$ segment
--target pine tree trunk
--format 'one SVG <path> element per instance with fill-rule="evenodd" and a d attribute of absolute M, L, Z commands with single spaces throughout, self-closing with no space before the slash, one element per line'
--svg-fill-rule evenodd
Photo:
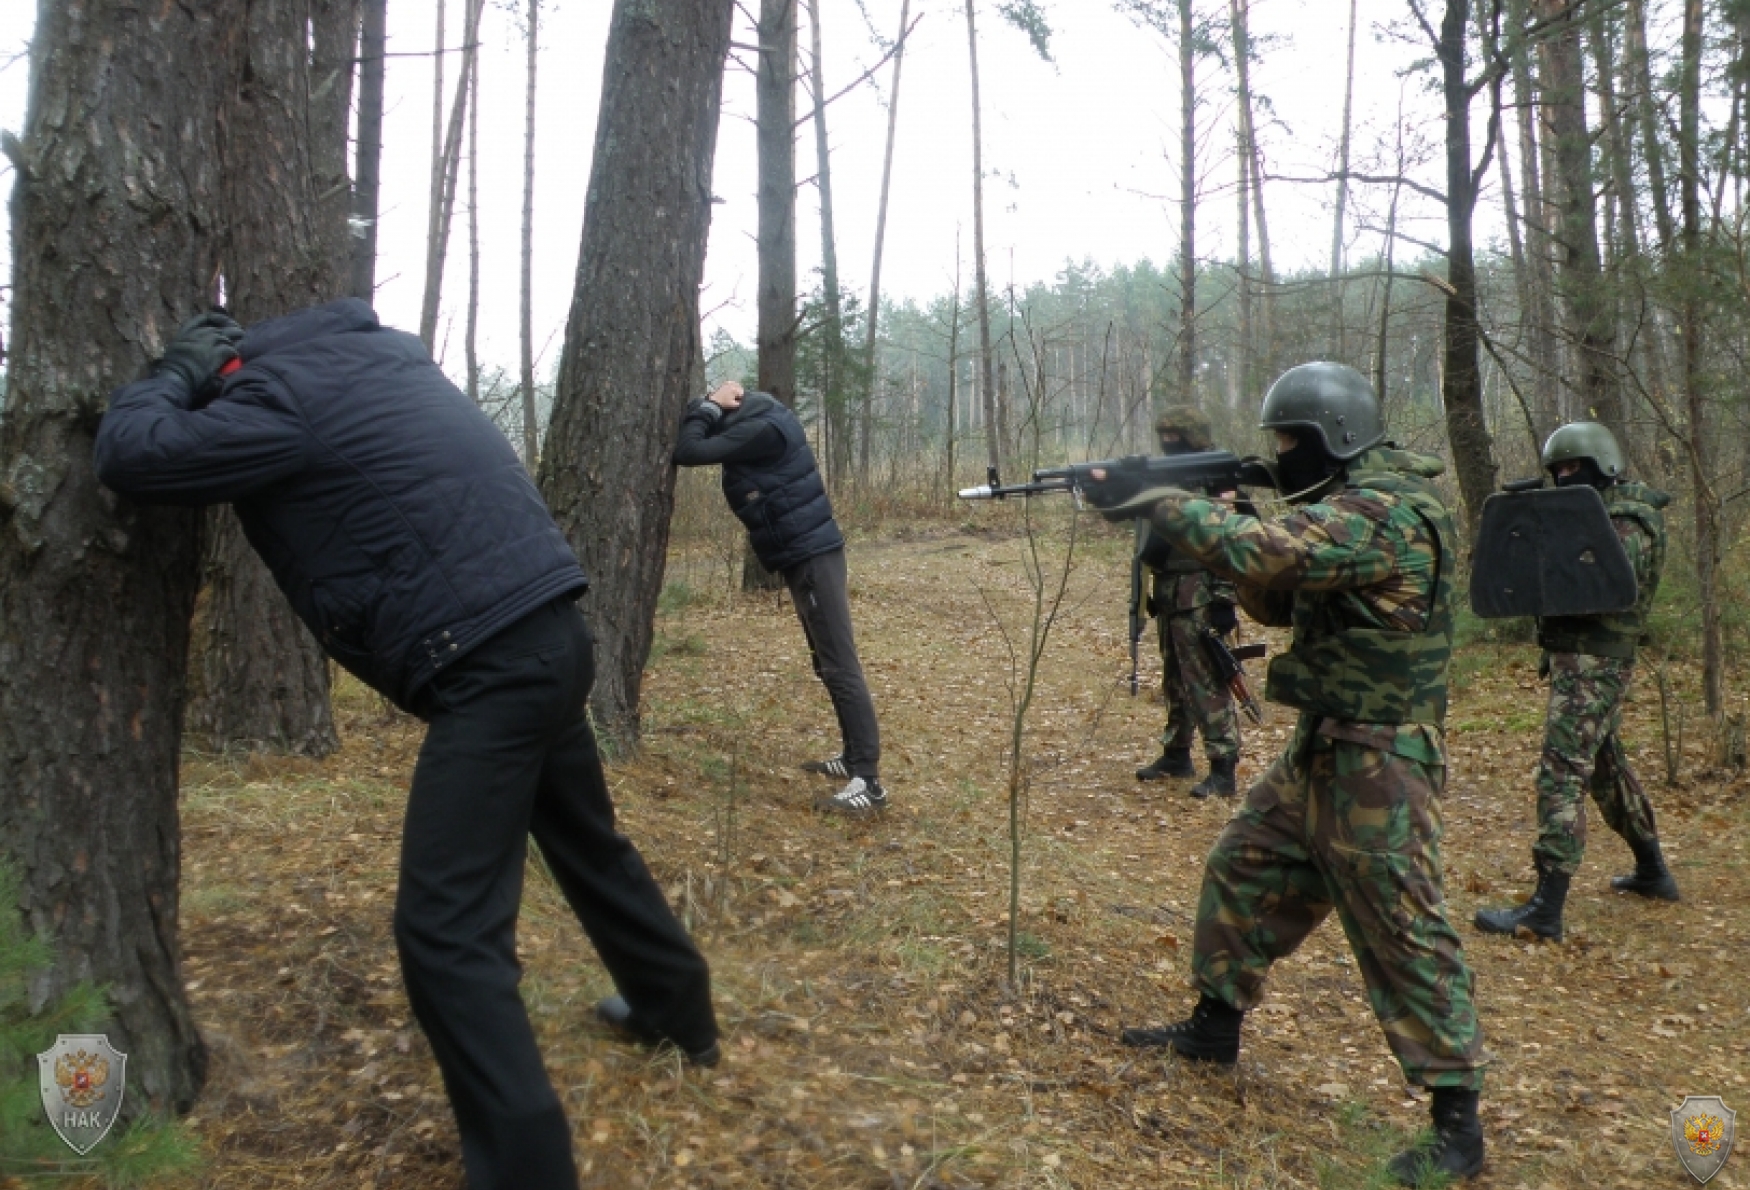
<path fill-rule="evenodd" d="M 1508 51 L 1514 87 L 1524 200 L 1523 234 L 1526 271 L 1526 289 L 1522 317 L 1526 323 L 1529 362 L 1533 372 L 1533 406 L 1535 419 L 1545 437 L 1561 422 L 1561 409 L 1559 363 L 1561 355 L 1554 304 L 1551 222 L 1540 166 L 1541 152 L 1537 135 L 1537 99 L 1524 40 L 1516 36 L 1510 42 Z M 1508 0 L 1509 26 L 1517 30 L 1526 24 L 1525 0 Z M 1503 160 L 1508 155 L 1503 145 Z"/>
<path fill-rule="evenodd" d="M 527 72 L 524 187 L 521 232 L 520 327 L 521 398 L 523 451 L 525 465 L 533 472 L 538 466 L 539 449 L 532 338 L 532 261 L 535 160 L 536 97 L 539 0 L 527 0 Z"/>
<path fill-rule="evenodd" d="M 420 337 L 429 350 L 436 354 L 436 334 L 460 162 L 463 124 L 472 77 L 477 64 L 479 27 L 485 0 L 468 0 L 465 12 L 460 72 L 437 167 L 438 173 L 433 216 L 428 232 L 426 271 L 420 323 Z"/>
<path fill-rule="evenodd" d="M 1702 235 L 1700 201 L 1700 81 L 1704 17 L 1703 0 L 1683 0 L 1682 49 L 1679 89 L 1680 123 L 1679 129 L 1682 269 L 1680 276 L 1684 387 L 1689 425 L 1691 476 L 1696 532 L 1697 593 L 1702 615 L 1703 694 L 1708 716 L 1718 719 L 1723 707 L 1723 647 L 1719 609 L 1718 572 L 1721 551 L 1720 510 L 1709 472 L 1714 451 L 1708 427 L 1709 402 L 1702 375 L 1704 337 Z"/>
<path fill-rule="evenodd" d="M 1441 65 L 1446 114 L 1445 132 L 1448 251 L 1448 288 L 1444 314 L 1443 399 L 1447 431 L 1465 510 L 1467 537 L 1474 538 L 1483 501 L 1497 489 L 1497 472 L 1483 409 L 1476 280 L 1472 226 L 1477 194 L 1477 175 L 1473 172 L 1469 114 L 1471 91 L 1466 74 L 1470 0 L 1448 0 L 1436 50 Z"/>
<path fill-rule="evenodd" d="M 860 460 L 860 480 L 866 484 L 868 478 L 870 444 L 874 431 L 874 399 L 878 381 L 876 352 L 880 301 L 880 279 L 893 157 L 899 107 L 901 75 L 905 41 L 908 35 L 910 0 L 903 0 L 898 39 L 894 51 L 893 74 L 889 104 L 889 117 L 877 219 L 866 323 L 864 352 L 866 384 L 863 402 L 862 452 Z"/>
<path fill-rule="evenodd" d="M 1241 127 L 1241 136 L 1248 161 L 1262 287 L 1261 312 L 1264 363 L 1271 368 L 1275 366 L 1275 280 L 1263 191 L 1264 176 L 1261 151 L 1257 140 L 1253 112 L 1253 99 L 1250 86 L 1249 0 L 1239 0 L 1232 6 L 1236 77 L 1238 85 L 1238 111 Z"/>
<path fill-rule="evenodd" d="M 347 230 L 346 139 L 357 6 L 354 0 L 253 0 L 237 47 L 220 123 L 224 135 L 225 275 L 232 312 L 247 325 L 348 294 L 352 279 Z M 216 748 L 260 748 L 325 757 L 340 745 L 331 717 L 327 660 L 246 540 L 230 507 L 211 508 L 204 566 L 206 594 L 196 632 L 194 670 L 197 676 L 186 727 Z"/>
<path fill-rule="evenodd" d="M 1565 0 L 1541 0 L 1545 17 L 1555 18 L 1550 34 L 1541 45 L 1543 70 L 1543 105 L 1561 179 L 1560 240 L 1563 250 L 1559 279 L 1570 318 L 1570 334 L 1578 353 L 1580 401 L 1590 415 L 1608 426 L 1620 441 L 1628 441 L 1615 358 L 1615 325 L 1603 278 L 1598 236 L 1591 139 L 1586 120 L 1578 18 L 1572 9 L 1564 10 Z"/>
<path fill-rule="evenodd" d="M 852 440 L 845 375 L 845 354 L 834 225 L 829 142 L 827 132 L 819 0 L 808 0 L 812 43 L 811 68 L 817 164 L 817 186 L 820 200 L 823 294 L 825 310 L 822 400 L 833 429 L 834 448 L 830 478 L 840 482 L 849 467 Z"/>
<path fill-rule="evenodd" d="M 639 692 L 661 586 L 674 499 L 673 450 L 701 351 L 698 300 L 712 203 L 711 178 L 733 0 L 616 0 L 607 48 L 601 106 L 586 202 L 585 226 L 552 419 L 539 473 L 542 492 L 593 583 L 586 605 L 597 640 L 597 682 L 592 701 L 597 723 L 611 739 L 626 747 L 637 740 Z"/>
<path fill-rule="evenodd" d="M 465 346 L 466 394 L 477 406 L 480 401 L 480 367 L 478 353 L 478 337 L 480 253 L 478 206 L 478 87 L 479 65 L 477 59 L 468 74 L 468 218 L 469 280 L 465 332 Z"/>
<path fill-rule="evenodd" d="M 1178 355 L 1177 400 L 1183 403 L 1196 403 L 1196 285 L 1197 263 L 1195 244 L 1196 218 L 1196 100 L 1195 71 L 1196 51 L 1191 0 L 1178 0 L 1181 121 L 1180 205 L 1181 229 L 1179 252 L 1180 308 Z"/>
<path fill-rule="evenodd" d="M 358 83 L 357 151 L 352 209 L 354 224 L 351 241 L 352 263 L 351 295 L 374 305 L 386 50 L 386 0 L 363 0 Z"/>
<path fill-rule="evenodd" d="M 975 291 L 980 339 L 980 380 L 989 466 L 1000 474 L 1007 438 L 1002 409 L 998 403 L 990 329 L 984 230 L 984 222 L 981 118 L 974 0 L 965 0 L 971 69 L 974 184 Z"/>
<path fill-rule="evenodd" d="M 796 397 L 797 268 L 796 261 L 795 93 L 798 51 L 797 0 L 761 0 L 759 27 L 759 62 L 756 74 L 756 135 L 758 159 L 758 281 L 756 362 L 758 387 L 794 410 Z M 782 589 L 782 577 L 764 569 L 751 549 L 745 549 L 742 564 L 742 590 L 749 591 Z"/>
<path fill-rule="evenodd" d="M 1330 271 L 1335 290 L 1331 311 L 1330 341 L 1337 359 L 1346 360 L 1344 299 L 1346 290 L 1343 255 L 1350 160 L 1357 19 L 1357 0 L 1350 0 L 1349 25 L 1344 103 L 1338 157 L 1338 182 L 1334 208 Z"/>
<path fill-rule="evenodd" d="M 219 253 L 220 150 L 215 127 L 231 5 L 142 6 L 120 0 L 42 5 L 32 41 L 30 102 L 21 141 L 6 143 L 14 163 L 12 328 L 4 419 L 0 421 L 0 845 L 21 879 L 22 910 L 31 931 L 53 940 L 54 964 L 29 985 L 30 1005 L 41 1006 L 83 979 L 108 986 L 113 1017 L 99 1027 L 130 1058 L 127 1115 L 187 1110 L 204 1082 L 207 1058 L 182 989 L 178 916 L 180 858 L 177 781 L 190 620 L 199 576 L 200 515 L 194 510 L 134 506 L 98 486 L 91 463 L 93 433 L 111 388 L 138 377 L 183 320 L 204 307 Z"/>

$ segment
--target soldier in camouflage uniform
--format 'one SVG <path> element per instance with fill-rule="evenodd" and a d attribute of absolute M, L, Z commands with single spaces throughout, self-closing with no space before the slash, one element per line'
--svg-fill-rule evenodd
<path fill-rule="evenodd" d="M 1213 670 L 1203 636 L 1210 631 L 1222 636 L 1237 628 L 1234 584 L 1214 574 L 1183 551 L 1174 551 L 1168 542 L 1144 523 L 1139 528 L 1137 563 L 1152 573 L 1152 592 L 1146 610 L 1157 618 L 1164 696 L 1168 714 L 1160 758 L 1135 771 L 1141 781 L 1195 775 L 1190 753 L 1195 732 L 1201 732 L 1209 765 L 1209 775 L 1190 790 L 1194 798 L 1235 795 L 1235 771 L 1240 745 L 1238 723 L 1231 691 Z M 1211 426 L 1207 418 L 1193 405 L 1169 406 L 1155 425 L 1163 455 L 1212 450 Z"/>
<path fill-rule="evenodd" d="M 1433 1139 L 1394 1158 L 1389 1169 L 1404 1184 L 1421 1185 L 1433 1172 L 1468 1177 L 1483 1164 L 1483 1138 L 1477 1115 L 1483 1060 L 1470 971 L 1443 908 L 1441 795 L 1445 780 L 1443 733 L 1452 632 L 1453 522 L 1430 481 L 1444 466 L 1388 445 L 1379 402 L 1365 379 L 1348 367 L 1317 362 L 1289 370 L 1265 395 L 1261 423 L 1276 432 L 1281 490 L 1305 507 L 1266 521 L 1179 491 L 1158 500 L 1151 524 L 1174 545 L 1237 582 L 1241 606 L 1261 623 L 1294 627 L 1293 648 L 1270 665 L 1266 696 L 1301 712 L 1289 744 L 1221 834 L 1207 859 L 1195 932 L 1192 976 L 1201 998 L 1189 1019 L 1165 1027 L 1125 1029 L 1126 1045 L 1169 1047 L 1190 1061 L 1236 1062 L 1244 1013 L 1260 1002 L 1267 973 L 1335 909 L 1355 955 L 1376 1016 L 1408 1082 L 1432 1089 Z"/>
<path fill-rule="evenodd" d="M 1662 510 L 1670 501 L 1666 493 L 1623 479 L 1624 459 L 1615 439 L 1602 424 L 1581 421 L 1557 429 L 1543 448 L 1542 462 L 1559 486 L 1582 484 L 1597 487 L 1635 573 L 1639 596 L 1631 610 L 1609 615 L 1540 618 L 1538 635 L 1551 685 L 1545 737 L 1536 783 L 1539 832 L 1532 851 L 1539 885 L 1524 905 L 1477 912 L 1474 925 L 1484 932 L 1512 934 L 1521 929 L 1558 942 L 1563 936 L 1562 914 L 1570 884 L 1584 854 L 1587 832 L 1584 792 L 1589 788 L 1608 826 L 1627 842 L 1636 860 L 1635 872 L 1612 880 L 1615 889 L 1669 902 L 1679 900 L 1679 890 L 1663 859 L 1651 803 L 1628 761 L 1619 737 L 1622 703 L 1633 674 L 1635 652 L 1661 577 L 1666 544 Z"/>

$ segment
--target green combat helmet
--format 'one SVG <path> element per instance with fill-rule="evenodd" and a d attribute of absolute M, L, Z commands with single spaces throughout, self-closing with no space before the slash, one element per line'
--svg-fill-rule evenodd
<path fill-rule="evenodd" d="M 1327 362 L 1312 362 L 1292 368 L 1278 378 L 1265 395 L 1260 415 L 1260 428 L 1268 430 L 1312 430 L 1317 434 L 1327 455 L 1338 462 L 1348 462 L 1382 441 L 1386 433 L 1380 402 L 1371 385 L 1360 373 L 1346 366 Z"/>
<path fill-rule="evenodd" d="M 1212 425 L 1207 416 L 1193 404 L 1179 404 L 1167 407 L 1155 423 L 1156 434 L 1176 433 L 1194 451 L 1206 451 L 1212 449 L 1213 443 Z"/>
<path fill-rule="evenodd" d="M 1582 421 L 1562 426 L 1553 432 L 1543 447 L 1541 461 L 1543 468 L 1551 473 L 1558 464 L 1571 461 L 1590 461 L 1604 480 L 1611 482 L 1621 479 L 1625 470 L 1625 461 L 1618 443 L 1608 428 L 1596 422 Z"/>

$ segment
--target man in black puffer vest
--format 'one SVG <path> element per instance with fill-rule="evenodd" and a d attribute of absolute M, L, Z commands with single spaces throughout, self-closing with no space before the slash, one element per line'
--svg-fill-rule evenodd
<path fill-rule="evenodd" d="M 686 409 L 674 458 L 682 466 L 722 465 L 722 486 L 730 508 L 749 532 L 751 547 L 766 570 L 781 574 L 791 594 L 810 649 L 814 671 L 828 690 L 840 728 L 842 746 L 839 756 L 803 764 L 803 770 L 848 780 L 839 792 L 816 800 L 817 809 L 861 818 L 885 810 L 889 798 L 879 779 L 879 734 L 875 712 L 852 634 L 844 543 L 803 427 L 791 411 L 767 393 L 744 393 L 741 385 L 730 381 Z"/>
<path fill-rule="evenodd" d="M 96 469 L 103 484 L 137 501 L 194 505 L 228 502 L 294 608 L 332 657 L 365 682 L 430 725 L 413 777 L 403 839 L 394 929 L 410 1003 L 433 1046 L 456 1115 L 469 1186 L 477 1190 L 574 1190 L 571 1131 L 547 1076 L 520 995 L 515 933 L 530 834 L 622 994 L 599 1006 L 601 1017 L 644 1042 L 671 1042 L 699 1064 L 719 1058 L 707 967 L 630 841 L 619 833 L 584 704 L 594 676 L 592 636 L 574 603 L 588 581 L 508 441 L 441 372 L 416 337 L 381 327 L 367 304 L 347 298 L 243 329 L 219 311 L 188 322 L 148 378 L 116 391 L 96 437 Z"/>

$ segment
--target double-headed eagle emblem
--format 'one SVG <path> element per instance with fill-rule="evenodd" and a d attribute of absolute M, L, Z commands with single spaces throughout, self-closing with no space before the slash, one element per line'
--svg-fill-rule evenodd
<path fill-rule="evenodd" d="M 89 1108 L 104 1097 L 104 1089 L 109 1077 L 109 1062 L 100 1054 L 81 1049 L 60 1056 L 55 1060 L 54 1075 L 65 1102 L 76 1108 Z"/>

